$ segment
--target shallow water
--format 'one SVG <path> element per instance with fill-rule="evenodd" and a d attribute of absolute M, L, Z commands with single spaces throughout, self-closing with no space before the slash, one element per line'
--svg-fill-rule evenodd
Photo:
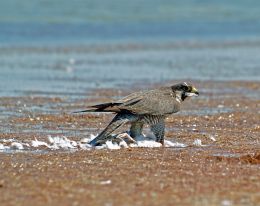
<path fill-rule="evenodd" d="M 42 95 L 49 96 L 59 96 L 72 98 L 84 96 L 88 91 L 94 88 L 113 88 L 128 87 L 140 82 L 149 83 L 162 82 L 170 80 L 183 79 L 212 80 L 259 80 L 260 51 L 260 15 L 257 8 L 259 1 L 255 0 L 245 3 L 245 1 L 219 1 L 215 2 L 199 1 L 146 1 L 135 1 L 120 3 L 116 1 L 97 1 L 93 2 L 83 1 L 73 2 L 73 7 L 70 1 L 65 1 L 61 4 L 57 2 L 49 1 L 42 3 L 30 0 L 22 3 L 16 0 L 11 2 L 4 1 L 0 3 L 0 96 Z"/>
<path fill-rule="evenodd" d="M 79 97 L 87 93 L 90 89 L 97 88 L 101 88 L 124 87 L 133 85 L 137 82 L 143 82 L 144 84 L 180 79 L 215 80 L 259 80 L 260 53 L 258 52 L 260 48 L 260 41 L 254 45 L 230 46 L 226 47 L 223 42 L 219 42 L 217 49 L 209 43 L 204 49 L 199 46 L 206 42 L 197 42 L 195 47 L 191 45 L 183 48 L 169 47 L 165 44 L 161 45 L 160 49 L 155 48 L 149 49 L 149 45 L 137 44 L 140 48 L 127 48 L 132 46 L 127 43 L 121 45 L 113 45 L 116 47 L 115 51 L 105 44 L 101 47 L 107 47 L 108 51 L 102 52 L 98 52 L 92 47 L 87 45 L 75 47 L 71 49 L 60 48 L 56 49 L 51 47 L 46 50 L 41 46 L 35 46 L 31 48 L 24 46 L 21 48 L 9 47 L 6 52 L 1 52 L 0 57 L 1 64 L 0 87 L 0 96 L 34 95 Z M 77 52 L 77 48 L 84 50 Z"/>

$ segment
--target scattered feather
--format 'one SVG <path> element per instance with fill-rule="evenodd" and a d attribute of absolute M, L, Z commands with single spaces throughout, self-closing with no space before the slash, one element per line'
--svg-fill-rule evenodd
<path fill-rule="evenodd" d="M 23 141 L 19 141 L 14 139 L 7 139 L 0 141 L 0 149 L 2 152 L 6 150 L 22 150 L 26 149 L 26 151 L 32 151 L 36 149 L 47 150 L 81 150 L 102 149 L 106 149 L 117 150 L 123 148 L 136 147 L 151 148 L 162 147 L 161 143 L 156 142 L 153 136 L 146 136 L 142 135 L 138 136 L 135 140 L 130 137 L 128 133 L 121 133 L 118 135 L 113 135 L 110 140 L 100 146 L 93 146 L 88 143 L 97 136 L 91 134 L 89 138 L 84 138 L 78 141 L 72 140 L 65 136 L 50 136 L 52 135 L 47 136 L 45 141 L 36 139 L 29 142 L 28 140 Z M 164 147 L 183 148 L 189 146 L 182 143 L 177 142 L 173 142 L 169 140 L 165 140 Z M 201 140 L 197 139 L 192 144 L 198 146 L 206 146 L 201 144 Z"/>
<path fill-rule="evenodd" d="M 22 144 L 18 142 L 12 142 L 11 145 L 10 149 L 11 148 L 12 149 L 19 150 L 23 150 L 24 148 Z"/>
<path fill-rule="evenodd" d="M 193 145 L 198 146 L 206 146 L 204 145 L 203 145 L 201 140 L 199 139 L 195 139 L 193 143 Z"/>

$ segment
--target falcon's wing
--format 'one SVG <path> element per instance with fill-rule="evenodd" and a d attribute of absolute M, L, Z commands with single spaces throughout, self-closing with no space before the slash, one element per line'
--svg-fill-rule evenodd
<path fill-rule="evenodd" d="M 176 101 L 170 88 L 162 88 L 160 89 L 152 90 L 136 92 L 129 95 L 125 97 L 118 101 L 105 103 L 91 106 L 87 109 L 79 112 L 114 112 L 118 113 L 122 111 L 128 111 L 135 114 L 141 114 L 160 115 L 164 115 L 174 113 L 179 111 L 180 107 L 180 103 Z"/>
<path fill-rule="evenodd" d="M 173 95 L 172 91 L 166 88 L 161 89 L 153 90 L 152 90 L 134 93 L 124 98 L 120 101 L 118 101 L 118 103 L 122 103 L 117 107 L 121 110 L 126 110 L 136 114 L 142 114 L 161 115 L 170 114 L 179 111 L 179 105 L 180 103 L 176 101 L 175 97 Z"/>

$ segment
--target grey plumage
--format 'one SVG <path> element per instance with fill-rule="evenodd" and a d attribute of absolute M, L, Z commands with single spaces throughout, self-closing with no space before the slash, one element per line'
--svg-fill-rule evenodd
<path fill-rule="evenodd" d="M 106 128 L 94 139 L 89 143 L 93 145 L 98 145 L 103 143 L 109 138 L 110 134 L 118 128 L 127 123 L 131 123 L 130 132 L 131 137 L 135 138 L 141 134 L 142 134 L 142 129 L 144 124 L 147 124 L 151 126 L 151 130 L 154 134 L 157 142 L 164 143 L 164 135 L 165 125 L 164 121 L 167 116 L 180 110 L 181 102 L 185 100 L 187 96 L 199 95 L 198 91 L 192 86 L 186 83 L 181 83 L 168 87 L 163 87 L 158 89 L 136 92 L 129 95 L 115 102 L 111 102 L 92 106 L 88 109 L 80 112 L 113 112 L 117 114 Z"/>

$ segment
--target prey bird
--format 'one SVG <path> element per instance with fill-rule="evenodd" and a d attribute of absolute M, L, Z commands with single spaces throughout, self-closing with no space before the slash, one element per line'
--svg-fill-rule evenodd
<path fill-rule="evenodd" d="M 116 115 L 105 129 L 95 138 L 88 143 L 94 146 L 100 145 L 106 142 L 110 137 L 111 133 L 123 125 L 127 123 L 131 123 L 130 130 L 130 136 L 134 139 L 138 136 L 142 134 L 142 131 L 144 124 L 148 124 L 156 138 L 156 141 L 164 145 L 165 120 L 170 114 L 177 113 L 180 109 L 180 105 L 187 97 L 192 96 L 198 96 L 199 94 L 198 90 L 190 84 L 184 82 L 167 87 L 162 87 L 157 89 L 137 92 L 131 94 L 119 100 L 101 104 L 90 106 L 89 109 L 77 112 L 75 113 L 84 112 L 111 112 L 116 113 Z"/>

